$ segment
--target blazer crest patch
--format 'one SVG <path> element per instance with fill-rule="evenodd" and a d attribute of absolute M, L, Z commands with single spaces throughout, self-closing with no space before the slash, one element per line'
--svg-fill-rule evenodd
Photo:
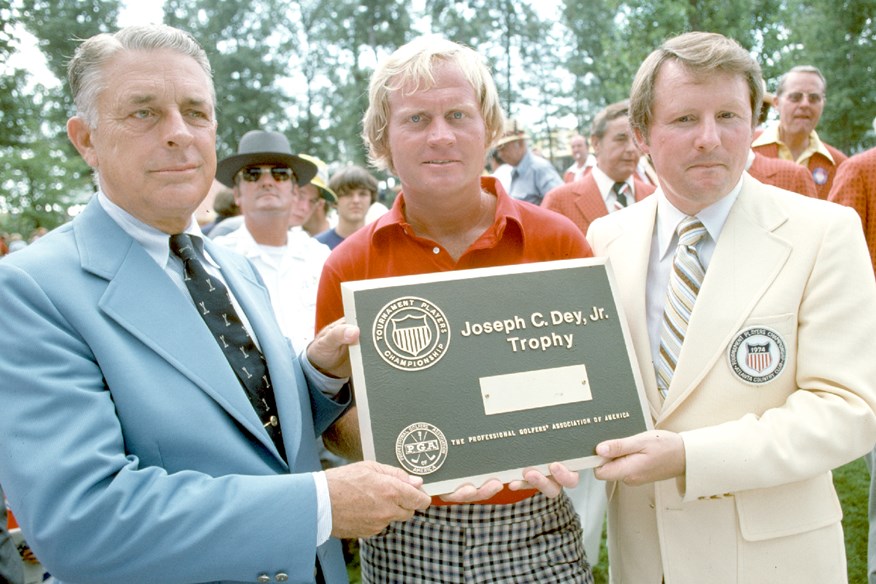
<path fill-rule="evenodd" d="M 731 344 L 728 353 L 729 364 L 734 373 L 744 382 L 757 385 L 770 382 L 783 372 L 786 362 L 786 346 L 780 335 L 775 331 L 766 327 L 754 326 L 741 331 Z"/>

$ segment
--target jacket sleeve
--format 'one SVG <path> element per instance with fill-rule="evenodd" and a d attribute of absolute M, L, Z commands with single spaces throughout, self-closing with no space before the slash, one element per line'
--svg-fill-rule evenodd
<path fill-rule="evenodd" d="M 234 461 L 235 453 L 254 451 L 234 422 L 206 398 L 193 409 L 189 424 L 172 424 L 155 430 L 168 445 L 175 440 L 201 452 L 217 452 L 202 464 L 229 470 L 222 473 L 172 463 L 177 451 L 161 451 L 160 441 L 148 463 L 125 443 L 132 438 L 116 410 L 131 409 L 125 400 L 143 399 L 150 409 L 141 411 L 142 418 L 164 410 L 168 417 L 178 416 L 185 405 L 174 399 L 147 402 L 145 397 L 167 386 L 181 393 L 190 392 L 170 366 L 146 368 L 127 358 L 133 351 L 122 344 L 137 344 L 120 332 L 118 345 L 119 363 L 110 366 L 111 356 L 93 351 L 88 334 L 59 305 L 60 299 L 12 262 L 0 262 L 0 409 L 0 479 L 31 546 L 48 570 L 61 581 L 101 583 L 255 581 L 259 574 L 286 572 L 294 582 L 312 577 L 315 553 L 316 495 L 311 474 L 281 474 L 255 455 Z M 80 273 L 83 282 L 65 281 L 66 292 L 74 296 L 95 285 L 97 279 Z M 113 384 L 137 389 L 115 398 L 109 387 Z M 200 413 L 212 417 L 209 427 L 201 427 Z M 221 427 L 213 421 L 227 419 Z"/>

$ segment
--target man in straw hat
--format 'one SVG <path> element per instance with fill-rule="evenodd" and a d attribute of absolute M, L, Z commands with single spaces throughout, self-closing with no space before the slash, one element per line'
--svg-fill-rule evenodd
<path fill-rule="evenodd" d="M 532 153 L 528 147 L 526 133 L 516 120 L 509 120 L 502 135 L 495 144 L 495 149 L 500 158 L 512 167 L 509 193 L 513 198 L 540 205 L 545 195 L 554 188 L 563 184 L 563 179 L 549 161 Z"/>

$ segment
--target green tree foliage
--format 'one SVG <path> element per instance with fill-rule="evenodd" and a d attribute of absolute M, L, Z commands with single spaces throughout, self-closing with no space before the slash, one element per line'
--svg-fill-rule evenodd
<path fill-rule="evenodd" d="M 318 86 L 320 101 L 308 103 L 307 115 L 319 120 L 308 129 L 309 144 L 326 161 L 365 163 L 366 155 L 361 136 L 361 121 L 368 104 L 368 82 L 378 60 L 409 40 L 411 27 L 409 3 L 402 0 L 365 0 L 358 2 L 339 0 L 303 0 L 299 3 L 312 14 L 311 24 L 303 33 L 312 49 L 303 65 L 307 77 Z"/>
<path fill-rule="evenodd" d="M 334 163 L 365 162 L 360 123 L 367 104 L 367 82 L 379 59 L 416 35 L 433 32 L 476 48 L 490 64 L 507 114 L 526 118 L 539 146 L 550 154 L 558 130 L 587 132 L 593 115 L 607 104 L 627 97 L 633 76 L 643 58 L 666 38 L 691 29 L 717 31 L 737 39 L 761 62 L 768 88 L 773 90 L 780 75 L 794 64 L 818 65 L 828 77 L 828 102 L 818 131 L 828 142 L 850 153 L 876 144 L 870 125 L 876 111 L 876 93 L 872 89 L 876 48 L 874 22 L 876 0 L 839 0 L 835 3 L 807 0 L 725 0 L 719 3 L 694 0 L 430 0 L 413 4 L 403 0 L 164 0 L 164 22 L 189 31 L 202 43 L 212 62 L 217 93 L 218 155 L 232 155 L 243 132 L 256 128 L 279 130 L 288 136 L 294 148 Z M 51 226 L 65 219 L 62 209 L 87 197 L 93 190 L 90 172 L 66 140 L 65 120 L 74 111 L 65 85 L 38 84 L 27 71 L 8 67 L 8 56 L 16 50 L 13 31 L 22 25 L 37 38 L 50 70 L 60 79 L 79 39 L 116 28 L 122 0 L 0 0 L 0 216 L 0 222 Z"/>
<path fill-rule="evenodd" d="M 71 98 L 63 83 L 51 85 L 35 83 L 28 72 L 21 69 L 12 69 L 4 74 L 2 85 L 0 132 L 0 224 L 4 230 L 26 234 L 38 227 L 52 228 L 66 221 L 68 208 L 86 200 L 93 191 L 90 171 L 66 138 L 65 121 L 74 111 Z M 50 71 L 60 82 L 66 78 L 66 65 L 80 40 L 108 29 L 105 23 L 116 21 L 119 5 L 118 1 L 96 0 L 87 2 L 23 0 L 17 8 L 11 7 L 3 14 L 4 39 L 0 44 L 11 48 L 11 30 L 19 25 L 36 37 Z"/>
<path fill-rule="evenodd" d="M 872 121 L 876 115 L 876 94 L 874 82 L 876 71 L 876 0 L 847 0 L 829 3 L 805 0 L 790 1 L 787 25 L 792 32 L 787 47 L 780 60 L 783 70 L 799 65 L 816 65 L 828 79 L 827 100 L 817 131 L 824 140 L 849 154 L 874 145 Z"/>
<path fill-rule="evenodd" d="M 289 94 L 280 84 L 288 72 L 292 37 L 285 16 L 289 4 L 278 0 L 225 1 L 205 0 L 166 0 L 164 7 L 164 23 L 189 31 L 204 48 L 211 62 L 217 97 L 217 150 L 220 158 L 236 153 L 239 138 L 247 131 L 258 128 L 283 132 L 288 135 L 293 146 L 300 149 L 303 145 L 295 140 L 295 134 L 289 131 L 293 124 L 286 113 L 291 101 Z"/>

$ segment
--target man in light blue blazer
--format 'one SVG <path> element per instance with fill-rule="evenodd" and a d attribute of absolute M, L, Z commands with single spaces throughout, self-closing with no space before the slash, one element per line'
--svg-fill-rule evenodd
<path fill-rule="evenodd" d="M 216 171 L 214 93 L 207 56 L 190 36 L 170 27 L 152 24 L 99 35 L 80 45 L 68 72 L 78 114 L 67 123 L 70 140 L 96 173 L 100 189 L 79 217 L 0 265 L 0 478 L 28 541 L 47 569 L 62 582 L 347 582 L 337 537 L 365 537 L 429 504 L 419 480 L 387 466 L 366 462 L 321 472 L 314 440 L 349 404 L 344 367 L 347 345 L 358 340 L 356 328 L 338 324 L 321 334 L 300 356 L 294 355 L 274 319 L 268 295 L 251 263 L 203 239 L 191 216 L 208 191 Z M 227 286 L 235 309 L 267 362 L 284 448 L 275 445 L 185 287 L 182 262 L 169 251 L 169 234 L 188 233 L 207 272 Z"/>

